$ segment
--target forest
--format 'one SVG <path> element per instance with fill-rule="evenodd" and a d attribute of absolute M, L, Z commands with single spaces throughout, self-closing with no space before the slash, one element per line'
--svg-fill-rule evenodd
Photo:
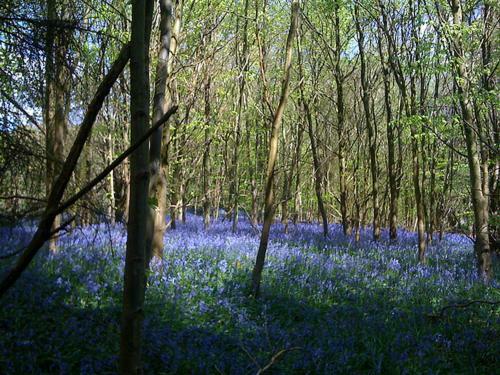
<path fill-rule="evenodd" d="M 500 59 L 500 3 L 491 0 L 4 0 L 0 1 L 0 374 L 495 374 L 500 366 L 500 140 L 498 75 Z"/>

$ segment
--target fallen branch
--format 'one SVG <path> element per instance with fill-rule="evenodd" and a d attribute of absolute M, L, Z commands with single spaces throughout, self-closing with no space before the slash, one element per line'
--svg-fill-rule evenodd
<path fill-rule="evenodd" d="M 259 370 L 256 375 L 260 375 L 271 368 L 282 356 L 288 352 L 302 349 L 299 347 L 291 347 L 293 348 L 284 349 L 278 352 L 274 355 L 273 356 L 268 364 Z"/>
<path fill-rule="evenodd" d="M 477 300 L 476 300 L 472 300 L 464 303 L 458 304 L 452 304 L 445 306 L 436 314 L 428 314 L 427 317 L 433 319 L 439 319 L 443 318 L 445 313 L 447 310 L 456 309 L 464 309 L 476 304 L 484 304 L 493 306 L 500 305 L 500 301 Z"/>

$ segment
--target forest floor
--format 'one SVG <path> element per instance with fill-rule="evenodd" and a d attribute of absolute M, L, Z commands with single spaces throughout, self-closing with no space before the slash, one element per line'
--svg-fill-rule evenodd
<path fill-rule="evenodd" d="M 385 231 L 381 241 L 374 243 L 368 227 L 358 244 L 341 234 L 340 225 L 331 225 L 329 239 L 322 238 L 321 227 L 315 224 L 290 225 L 287 235 L 279 223 L 273 226 L 263 280 L 262 296 L 257 301 L 249 296 L 249 278 L 259 241 L 259 232 L 242 220 L 236 233 L 232 233 L 228 222 L 216 221 L 206 233 L 200 217 L 189 215 L 187 222 L 166 233 L 164 261 L 154 261 L 148 282 L 144 327 L 144 358 L 146 374 L 253 374 L 273 362 L 266 373 L 321 374 L 494 374 L 500 363 L 500 307 L 483 304 L 446 310 L 441 317 L 434 316 L 446 305 L 477 299 L 498 301 L 500 297 L 499 269 L 491 286 L 484 286 L 476 279 L 472 244 L 467 237 L 449 234 L 428 248 L 428 265 L 416 263 L 416 235 L 400 230 L 398 241 L 390 242 Z M 124 226 L 98 225 L 75 229 L 61 238 L 58 254 L 41 254 L 0 303 L 0 374 L 60 373 L 103 374 L 116 372 L 126 233 Z M 0 228 L 0 253 L 8 253 L 28 240 L 33 228 Z M 0 260 L 0 276 L 13 260 Z"/>

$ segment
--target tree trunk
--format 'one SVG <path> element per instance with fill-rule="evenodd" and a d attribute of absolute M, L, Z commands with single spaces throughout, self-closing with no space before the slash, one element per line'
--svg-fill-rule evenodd
<path fill-rule="evenodd" d="M 481 279 L 486 283 L 491 280 L 493 273 L 492 262 L 489 243 L 489 221 L 488 192 L 483 188 L 488 185 L 483 183 L 483 179 L 487 179 L 487 174 L 482 176 L 481 173 L 481 162 L 478 147 L 478 136 L 481 132 L 474 123 L 473 118 L 473 113 L 468 91 L 470 82 L 464 60 L 463 43 L 461 39 L 461 33 L 456 36 L 450 36 L 450 46 L 455 70 L 456 82 L 462 114 L 462 121 L 467 150 L 467 155 L 470 177 L 471 198 L 473 206 L 474 214 L 475 243 L 474 248 L 476 253 L 478 273 Z M 463 22 L 462 7 L 459 0 L 451 0 L 451 6 L 453 21 L 454 27 L 463 27 Z"/>
<path fill-rule="evenodd" d="M 346 161 L 344 152 L 346 148 L 344 131 L 345 123 L 345 111 L 343 87 L 344 82 L 344 78 L 341 66 L 341 54 L 340 25 L 340 11 L 339 2 L 335 1 L 334 30 L 335 28 L 335 73 L 334 71 L 337 93 L 337 128 L 338 142 L 339 176 L 340 200 L 340 208 L 343 231 L 344 235 L 351 235 L 351 225 L 347 206 L 348 198 L 347 175 Z"/>
<path fill-rule="evenodd" d="M 115 224 L 115 193 L 114 178 L 114 174 L 115 173 L 111 172 L 108 177 L 108 187 L 107 192 L 108 196 L 107 215 L 107 219 L 111 224 Z M 107 163 L 108 165 L 113 161 L 114 157 L 113 137 L 114 133 L 114 127 L 112 124 L 111 127 L 110 132 L 107 138 Z"/>
<path fill-rule="evenodd" d="M 271 137 L 269 143 L 268 161 L 266 173 L 265 198 L 265 209 L 264 220 L 258 252 L 252 276 L 252 291 L 255 298 L 259 295 L 262 272 L 264 265 L 270 230 L 274 215 L 274 194 L 273 196 L 275 167 L 278 149 L 278 137 L 284 111 L 289 94 L 289 87 L 291 71 L 293 47 L 293 43 L 297 31 L 299 18 L 300 0 L 293 0 L 291 7 L 291 22 L 286 44 L 284 71 L 280 100 L 274 116 L 271 131 Z"/>
<path fill-rule="evenodd" d="M 153 256 L 161 258 L 163 254 L 163 240 L 166 227 L 166 220 L 167 206 L 170 144 L 171 140 L 170 133 L 170 125 L 167 123 L 159 129 L 151 139 L 150 156 L 150 168 L 152 175 L 150 183 L 150 195 L 155 207 L 150 208 L 150 218 L 153 224 L 150 252 L 148 256 L 148 261 Z M 178 38 L 181 25 L 182 1 L 160 0 L 160 45 L 159 56 L 156 71 L 155 89 L 153 103 L 153 123 L 162 116 L 173 102 L 170 84 L 173 80 L 171 74 L 178 43 Z"/>
<path fill-rule="evenodd" d="M 360 57 L 361 71 L 362 100 L 368 134 L 370 162 L 370 168 L 372 183 L 373 222 L 373 239 L 376 241 L 380 239 L 379 205 L 378 196 L 378 190 L 377 149 L 377 136 L 376 125 L 371 121 L 370 98 L 370 89 L 368 81 L 365 55 L 364 50 L 364 32 L 361 28 L 359 16 L 359 10 L 357 5 L 355 5 L 355 23 L 358 36 L 358 48 Z"/>
<path fill-rule="evenodd" d="M 488 73 L 495 68 L 496 60 L 492 58 L 495 48 L 493 44 L 495 40 L 496 23 L 498 14 L 492 4 L 485 2 L 483 9 L 483 17 L 484 23 L 483 40 L 481 44 L 483 73 L 481 84 L 487 98 L 490 98 L 486 104 L 487 108 L 487 118 L 485 122 L 489 125 L 485 135 L 489 143 L 496 146 L 500 145 L 500 125 L 497 114 L 497 108 L 495 104 L 495 95 L 496 75 Z M 489 167 L 488 176 L 490 197 L 489 202 L 489 217 L 494 218 L 499 217 L 500 201 L 500 157 L 489 157 Z M 490 251 L 494 254 L 500 255 L 500 225 L 491 219 L 490 228 Z"/>
<path fill-rule="evenodd" d="M 410 77 L 410 95 L 408 95 L 405 77 L 399 58 L 396 52 L 396 45 L 393 36 L 388 28 L 388 17 L 383 2 L 379 0 L 379 4 L 382 17 L 382 26 L 388 42 L 388 53 L 390 65 L 392 70 L 401 95 L 401 105 L 404 109 L 407 118 L 411 121 L 415 120 L 417 115 L 416 102 L 416 93 L 414 72 Z M 421 189 L 420 172 L 419 151 L 415 124 L 411 123 L 410 125 L 412 168 L 412 178 L 414 190 L 417 215 L 418 247 L 418 260 L 425 263 L 425 251 L 426 247 L 425 232 L 424 213 Z M 411 1 L 408 2 L 411 12 L 412 20 L 412 25 L 414 25 L 416 15 L 412 12 L 413 6 Z M 415 54 L 416 60 L 410 62 L 419 64 L 418 48 Z M 415 38 L 412 35 L 413 43 Z M 409 57 L 413 59 L 413 54 Z"/>
<path fill-rule="evenodd" d="M 300 99 L 305 116 L 307 124 L 308 133 L 310 142 L 314 169 L 313 173 L 314 177 L 314 185 L 318 208 L 321 217 L 323 228 L 323 233 L 324 237 L 328 237 L 328 219 L 322 196 L 322 190 L 321 185 L 323 177 L 321 166 L 319 160 L 316 139 L 314 133 L 312 117 L 309 106 L 304 93 L 304 76 L 301 49 L 301 39 L 299 34 L 298 51 L 298 60 L 300 84 L 299 88 L 300 90 Z"/>
<path fill-rule="evenodd" d="M 251 192 L 252 200 L 251 217 L 251 221 L 254 226 L 258 224 L 258 215 L 259 217 L 258 208 L 258 196 L 257 171 L 259 170 L 260 150 L 260 137 L 258 129 L 256 129 L 255 140 L 255 159 L 254 164 L 251 171 Z"/>
<path fill-rule="evenodd" d="M 204 148 L 202 169 L 203 175 L 203 206 L 204 228 L 206 231 L 209 227 L 210 223 L 210 212 L 211 208 L 210 195 L 210 146 L 211 142 L 210 135 L 211 117 L 210 94 L 211 80 L 209 76 L 209 72 L 207 70 L 204 87 L 205 95 L 204 118 L 205 116 L 204 143 Z"/>
<path fill-rule="evenodd" d="M 294 162 L 296 171 L 295 179 L 294 196 L 294 206 L 293 223 L 296 224 L 301 220 L 301 203 L 300 180 L 301 171 L 300 169 L 302 142 L 304 129 L 304 125 L 302 122 L 297 129 L 297 139 L 295 153 L 295 158 Z"/>
<path fill-rule="evenodd" d="M 56 30 L 52 24 L 47 27 L 46 40 L 44 119 L 46 130 L 46 193 L 48 198 L 57 177 L 60 174 L 62 165 L 64 161 L 64 149 L 67 132 L 67 120 L 69 109 L 70 74 L 68 68 L 68 61 L 67 57 L 68 45 L 70 39 L 68 30 L 60 28 Z M 56 22 L 59 18 L 57 6 L 57 0 L 47 0 L 47 19 Z M 50 239 L 49 244 L 49 249 L 53 252 L 57 251 L 57 241 L 55 237 Z M 59 227 L 61 223 L 61 219 L 58 215 L 54 220 L 52 230 L 53 231 Z"/>
<path fill-rule="evenodd" d="M 395 153 L 395 137 L 393 125 L 392 110 L 390 94 L 391 92 L 390 76 L 386 61 L 384 59 L 384 55 L 382 47 L 382 36 L 379 29 L 378 41 L 379 55 L 382 67 L 384 91 L 384 100 L 386 119 L 387 148 L 388 154 L 388 172 L 390 196 L 389 209 L 389 235 L 391 240 L 395 240 L 397 236 L 398 197 L 397 180 Z"/>
<path fill-rule="evenodd" d="M 156 131 L 150 139 L 149 158 L 149 168 L 150 172 L 149 191 L 150 203 L 148 219 L 148 231 L 146 245 L 146 261 L 148 265 L 153 256 L 161 258 L 163 254 L 163 237 L 165 222 L 166 194 L 164 188 L 167 184 L 166 180 L 167 176 L 163 173 L 161 166 L 162 160 L 162 147 L 167 148 L 169 144 L 162 144 L 164 141 L 169 143 L 169 124 L 165 124 Z M 153 107 L 153 122 L 156 123 L 165 113 L 169 104 L 167 93 L 167 82 L 169 74 L 169 67 L 171 36 L 171 22 L 173 5 L 171 0 L 160 0 L 160 45 L 157 64 L 154 88 Z"/>
<path fill-rule="evenodd" d="M 232 209 L 233 213 L 232 218 L 232 233 L 236 232 L 239 218 L 239 165 L 239 150 L 241 142 L 241 133 L 243 113 L 246 105 L 245 101 L 246 77 L 249 67 L 248 29 L 248 22 L 249 0 L 245 0 L 244 9 L 243 43 L 241 58 L 238 49 L 238 45 L 236 45 L 236 59 L 240 70 L 239 81 L 239 91 L 236 121 L 234 133 L 234 145 L 232 165 L 232 174 L 231 178 L 232 188 Z M 238 41 L 239 25 L 239 18 L 237 21 L 236 37 L 236 41 Z"/>
<path fill-rule="evenodd" d="M 130 156 L 130 172 L 131 176 L 130 195 L 130 214 L 127 229 L 127 238 L 124 280 L 123 305 L 120 344 L 120 353 L 119 368 L 121 374 L 142 374 L 141 354 L 142 326 L 144 315 L 144 300 L 146 285 L 146 245 L 147 231 L 149 180 L 148 145 L 146 141 Z M 150 32 L 153 6 L 152 0 L 134 0 L 132 4 L 131 49 L 130 80 L 131 143 L 133 144 L 147 132 L 149 125 L 149 36 Z"/>

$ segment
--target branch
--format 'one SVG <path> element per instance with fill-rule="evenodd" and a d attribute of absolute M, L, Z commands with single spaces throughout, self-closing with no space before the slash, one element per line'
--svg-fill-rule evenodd
<path fill-rule="evenodd" d="M 73 216 L 62 224 L 62 225 L 52 231 L 50 235 L 51 237 L 64 229 L 70 224 L 74 221 L 75 217 Z M 21 247 L 21 248 L 14 251 L 10 253 L 4 255 L 0 255 L 0 260 L 5 260 L 15 256 L 22 252 L 27 247 Z"/>
<path fill-rule="evenodd" d="M 156 122 L 138 141 L 127 149 L 110 164 L 99 174 L 77 193 L 58 206 L 54 211 L 55 215 L 58 215 L 70 207 L 90 191 L 110 173 L 117 167 L 140 146 L 144 142 L 174 114 L 178 108 L 177 106 L 173 106 L 163 115 L 161 119 Z"/>
<path fill-rule="evenodd" d="M 13 199 L 26 200 L 40 202 L 46 203 L 46 201 L 47 200 L 34 197 L 19 195 L 13 195 L 9 196 L 0 196 L 0 200 L 15 200 Z"/>
<path fill-rule="evenodd" d="M 121 50 L 119 55 L 100 84 L 92 100 L 89 105 L 76 137 L 73 143 L 70 151 L 63 165 L 60 173 L 53 185 L 47 200 L 47 205 L 36 231 L 30 242 L 14 266 L 5 277 L 0 284 L 0 299 L 6 292 L 13 285 L 30 263 L 39 250 L 50 237 L 53 223 L 57 215 L 57 209 L 76 166 L 85 144 L 89 137 L 94 124 L 105 99 L 109 93 L 113 85 L 127 64 L 130 57 L 130 45 L 126 44 Z"/>
<path fill-rule="evenodd" d="M 293 348 L 284 349 L 280 351 L 274 355 L 273 356 L 268 364 L 259 370 L 256 375 L 260 375 L 271 368 L 282 356 L 288 352 L 302 349 L 299 347 L 291 347 Z"/>
<path fill-rule="evenodd" d="M 443 144 L 457 154 L 467 159 L 467 155 L 457 149 L 451 144 L 444 139 L 440 135 L 436 130 L 423 123 L 422 126 L 431 131 L 436 138 Z"/>
<path fill-rule="evenodd" d="M 445 306 L 440 310 L 438 314 L 428 314 L 427 317 L 433 319 L 440 319 L 444 317 L 444 313 L 448 310 L 453 309 L 462 309 L 466 308 L 475 304 L 485 304 L 493 306 L 500 305 L 500 301 L 477 300 L 476 300 L 473 300 L 468 302 L 459 304 L 453 304 Z"/>
<path fill-rule="evenodd" d="M 35 127 L 43 133 L 44 133 L 44 131 L 38 123 L 36 119 L 25 110 L 17 101 L 3 90 L 0 91 L 0 92 L 6 99 L 8 101 L 17 109 L 22 112 Z M 0 71 L 2 70 L 0 67 Z"/>

